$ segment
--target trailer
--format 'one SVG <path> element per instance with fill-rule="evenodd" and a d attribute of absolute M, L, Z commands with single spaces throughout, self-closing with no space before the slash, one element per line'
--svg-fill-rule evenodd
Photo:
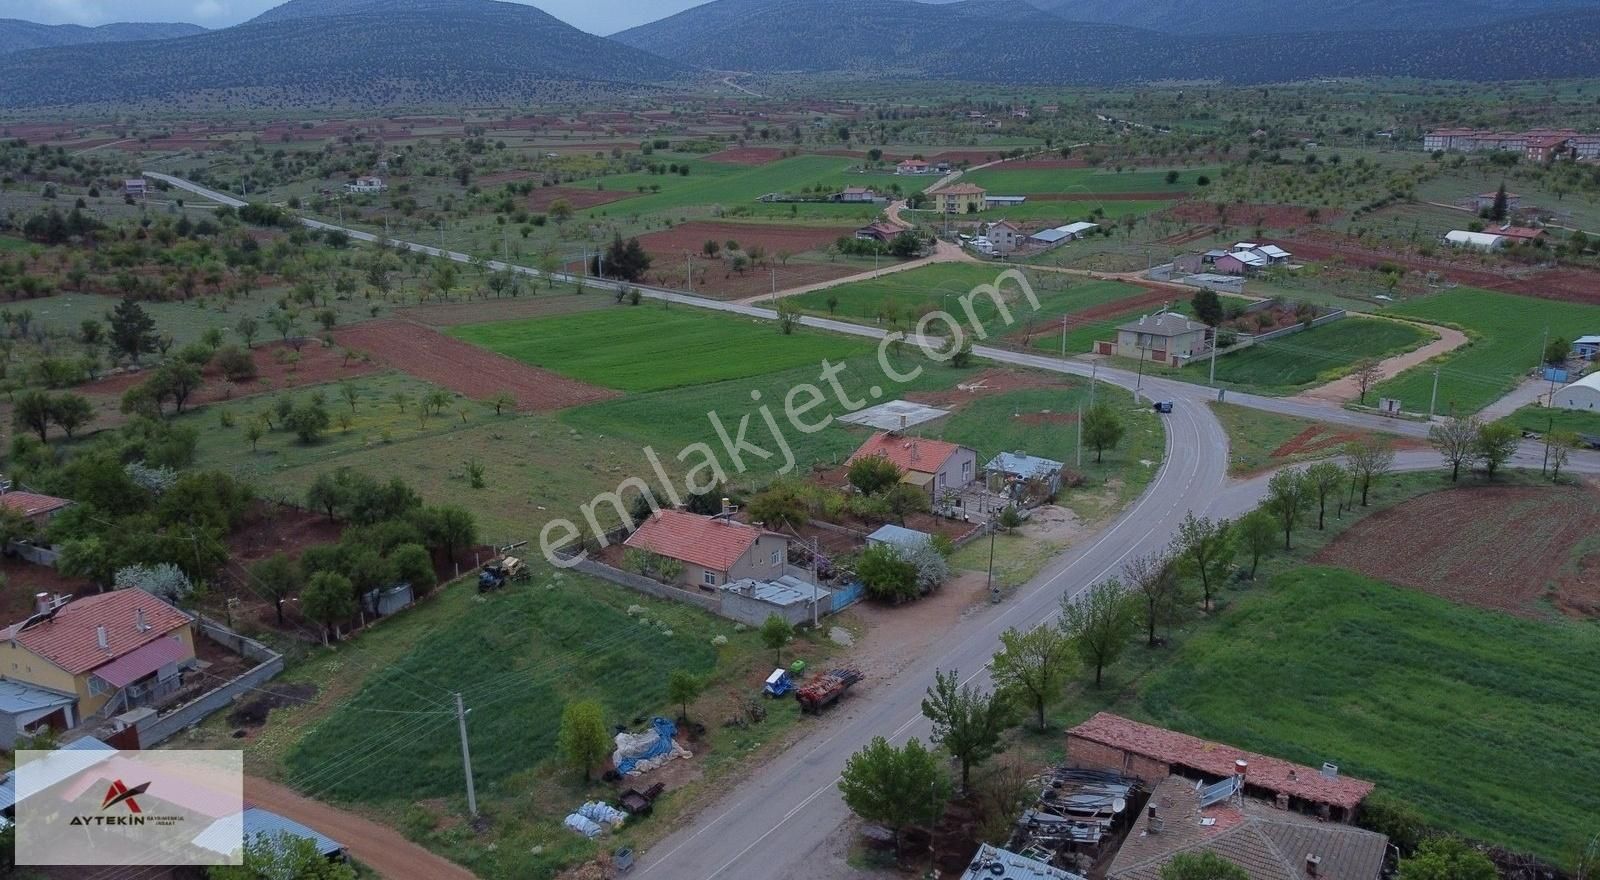
<path fill-rule="evenodd" d="M 838 701 L 846 691 L 865 678 L 861 672 L 853 668 L 835 668 L 819 675 L 797 690 L 796 696 L 803 713 L 819 713 L 828 706 Z"/>
<path fill-rule="evenodd" d="M 630 787 L 620 795 L 620 806 L 623 811 L 635 816 L 649 815 L 653 809 L 653 802 L 663 793 L 665 786 L 658 782 L 642 792 Z"/>

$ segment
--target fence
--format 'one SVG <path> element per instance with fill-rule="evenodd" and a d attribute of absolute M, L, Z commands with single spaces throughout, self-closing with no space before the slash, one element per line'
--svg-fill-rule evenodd
<path fill-rule="evenodd" d="M 577 571 L 612 582 L 654 597 L 687 603 L 715 614 L 720 614 L 720 597 L 703 595 L 667 585 L 646 577 L 621 570 L 591 558 L 577 562 L 572 568 Z"/>
<path fill-rule="evenodd" d="M 39 546 L 28 543 L 12 541 L 6 548 L 7 551 L 35 564 L 51 567 L 55 566 L 60 554 L 52 548 Z"/>
<path fill-rule="evenodd" d="M 262 644 L 202 618 L 198 625 L 201 634 L 222 646 L 249 659 L 258 661 L 257 665 L 242 675 L 146 723 L 139 725 L 138 737 L 141 748 L 150 748 L 232 704 L 237 697 L 277 676 L 284 668 L 284 658 Z"/>

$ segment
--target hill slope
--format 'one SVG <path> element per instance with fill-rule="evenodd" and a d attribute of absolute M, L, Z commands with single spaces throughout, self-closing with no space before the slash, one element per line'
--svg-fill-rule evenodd
<path fill-rule="evenodd" d="M 206 29 L 196 25 L 181 23 L 114 23 L 91 28 L 77 25 L 46 25 L 15 19 L 0 19 L 0 55 L 37 48 L 147 40 L 165 39 L 204 33 Z"/>
<path fill-rule="evenodd" d="M 499 101 L 557 97 L 572 84 L 640 84 L 671 80 L 692 71 L 684 65 L 584 33 L 530 6 L 486 0 L 369 0 L 358 13 L 260 22 L 172 40 L 33 50 L 0 57 L 0 106 L 39 107 L 56 105 L 225 102 L 231 106 L 387 106 Z"/>
<path fill-rule="evenodd" d="M 1600 55 L 1591 50 L 1600 35 L 1600 10 L 1583 10 L 1449 30 L 1231 35 L 1225 46 L 1213 40 L 1174 40 L 1172 35 L 1115 24 L 1069 22 L 1053 14 L 990 3 L 962 2 L 936 6 L 899 0 L 718 0 L 612 37 L 633 47 L 694 59 L 713 69 L 758 72 L 852 72 L 1007 83 L 1110 83 L 1147 80 L 1212 80 L 1242 84 L 1347 76 L 1409 76 L 1477 80 L 1580 76 L 1600 73 Z"/>
<path fill-rule="evenodd" d="M 1528 0 L 1518 3 L 1499 3 L 1486 0 L 1279 0 L 1032 0 L 1034 5 L 1067 20 L 1121 25 L 1173 33 L 1232 34 L 1298 33 L 1413 30 L 1471 27 L 1570 9 L 1600 9 L 1600 0 Z"/>

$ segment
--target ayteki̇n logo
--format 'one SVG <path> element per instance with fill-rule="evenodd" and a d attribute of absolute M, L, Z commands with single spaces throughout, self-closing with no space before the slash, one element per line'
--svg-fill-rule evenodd
<path fill-rule="evenodd" d="M 127 787 L 121 779 L 115 779 L 109 787 L 102 804 L 102 811 L 108 810 L 119 804 L 125 804 L 130 812 L 134 814 L 140 814 L 141 810 L 135 798 L 136 795 L 142 794 L 151 786 L 148 781 L 132 788 Z"/>

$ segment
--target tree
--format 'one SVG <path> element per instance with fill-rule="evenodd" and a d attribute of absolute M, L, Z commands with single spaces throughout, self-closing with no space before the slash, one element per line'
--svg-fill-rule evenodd
<path fill-rule="evenodd" d="M 349 406 L 352 413 L 356 412 L 359 398 L 359 392 L 355 385 L 347 382 L 340 385 L 340 396 Z"/>
<path fill-rule="evenodd" d="M 885 544 L 872 544 L 862 551 L 857 561 L 856 572 L 869 596 L 875 599 L 897 603 L 915 597 L 918 591 L 918 571 L 915 565 L 902 557 L 892 546 Z"/>
<path fill-rule="evenodd" d="M 1213 588 L 1225 575 L 1233 560 L 1233 549 L 1230 534 L 1230 524 L 1226 519 L 1214 521 L 1205 517 L 1196 518 L 1191 510 L 1180 525 L 1174 544 L 1174 550 L 1190 572 L 1199 576 L 1202 583 L 1204 608 L 1211 608 Z M 1136 582 L 1132 587 L 1141 589 Z"/>
<path fill-rule="evenodd" d="M 493 408 L 496 416 L 500 416 L 505 408 L 516 406 L 516 397 L 507 391 L 499 391 L 484 402 Z"/>
<path fill-rule="evenodd" d="M 169 399 L 173 401 L 176 413 L 181 414 L 188 399 L 202 384 L 204 378 L 199 368 L 190 363 L 179 360 L 163 364 L 149 380 L 157 400 Z"/>
<path fill-rule="evenodd" d="M 13 424 L 19 430 L 30 430 L 37 434 L 41 443 L 47 442 L 52 413 L 52 401 L 49 394 L 39 391 L 24 391 L 15 396 L 13 404 Z"/>
<path fill-rule="evenodd" d="M 960 765 L 961 789 L 967 791 L 970 785 L 970 769 L 1000 751 L 1000 737 L 1011 724 L 1011 707 L 1003 694 L 984 694 L 971 685 L 961 685 L 958 670 L 952 669 L 946 672 L 936 670 L 936 683 L 929 688 L 921 706 L 922 712 L 933 723 L 932 741 L 943 746 Z"/>
<path fill-rule="evenodd" d="M 313 401 L 309 401 L 293 408 L 289 414 L 282 420 L 283 426 L 295 434 L 302 444 L 310 445 L 318 440 L 331 423 L 331 416 L 324 407 Z"/>
<path fill-rule="evenodd" d="M 1012 627 L 1001 634 L 1002 650 L 994 655 L 991 665 L 991 674 L 1000 691 L 1010 697 L 1026 701 L 1034 708 L 1039 729 L 1043 731 L 1047 726 L 1045 711 L 1050 700 L 1059 693 L 1064 678 L 1070 674 L 1075 660 L 1073 643 L 1059 627 L 1042 624 L 1023 633 Z"/>
<path fill-rule="evenodd" d="M 792 335 L 794 331 L 800 324 L 802 314 L 799 306 L 791 299 L 779 299 L 776 309 L 778 327 L 782 335 Z"/>
<path fill-rule="evenodd" d="M 1509 212 L 1509 201 L 1506 186 L 1503 181 L 1496 192 L 1490 212 L 1489 219 L 1500 221 L 1506 220 Z"/>
<path fill-rule="evenodd" d="M 1318 529 L 1323 530 L 1325 526 L 1325 511 L 1327 499 L 1339 490 L 1343 484 L 1347 474 L 1343 467 L 1332 461 L 1321 461 L 1309 466 L 1304 473 L 1309 486 L 1310 492 L 1315 496 L 1318 507 Z"/>
<path fill-rule="evenodd" d="M 1359 394 L 1359 402 L 1364 405 L 1366 396 L 1369 391 L 1382 377 L 1381 362 L 1374 358 L 1364 358 L 1356 363 L 1351 375 L 1358 388 Z"/>
<path fill-rule="evenodd" d="M 1178 576 L 1179 556 L 1160 551 L 1134 557 L 1124 564 L 1123 576 L 1131 595 L 1136 596 L 1143 612 L 1148 647 L 1155 647 L 1158 643 L 1156 633 L 1158 626 L 1172 624 L 1180 617 L 1182 596 L 1181 581 Z"/>
<path fill-rule="evenodd" d="M 1270 479 L 1267 487 L 1268 495 L 1262 506 L 1271 514 L 1281 529 L 1284 537 L 1284 550 L 1292 550 L 1292 533 L 1309 504 L 1312 488 L 1303 470 L 1286 468 L 1274 474 Z"/>
<path fill-rule="evenodd" d="M 388 559 L 394 578 L 411 586 L 414 598 L 420 599 L 430 593 L 437 584 L 437 575 L 430 555 L 424 546 L 414 543 L 406 543 L 396 546 L 390 553 Z"/>
<path fill-rule="evenodd" d="M 1397 880 L 1495 880 L 1499 875 L 1494 864 L 1487 856 L 1454 837 L 1440 836 L 1421 842 L 1412 858 L 1400 859 Z"/>
<path fill-rule="evenodd" d="M 253 342 L 259 333 L 259 324 L 256 319 L 248 316 L 244 316 L 239 319 L 234 328 L 235 332 L 244 340 L 247 349 L 253 348 Z"/>
<path fill-rule="evenodd" d="M 796 529 L 806 524 L 809 518 L 809 511 L 804 500 L 793 485 L 787 482 L 778 482 L 751 498 L 746 511 L 751 520 L 772 529 L 783 528 Z"/>
<path fill-rule="evenodd" d="M 901 749 L 895 749 L 880 735 L 848 759 L 838 784 L 845 803 L 856 815 L 867 821 L 887 826 L 893 832 L 898 858 L 903 830 L 914 825 L 931 826 L 936 823 L 950 792 L 949 781 L 934 755 L 914 737 Z"/>
<path fill-rule="evenodd" d="M 557 198 L 551 202 L 547 209 L 550 219 L 559 224 L 563 224 L 573 217 L 574 209 L 570 201 L 564 198 Z"/>
<path fill-rule="evenodd" d="M 92 420 L 94 413 L 92 404 L 85 398 L 79 395 L 70 393 L 62 393 L 49 399 L 49 418 L 62 429 L 69 441 L 78 429 Z"/>
<path fill-rule="evenodd" d="M 1544 363 L 1555 366 L 1561 366 L 1565 363 L 1571 351 L 1571 345 L 1567 339 L 1560 337 L 1554 337 L 1547 342 L 1543 355 Z"/>
<path fill-rule="evenodd" d="M 611 752 L 613 743 L 604 719 L 604 710 L 598 702 L 591 700 L 570 701 L 563 710 L 558 737 L 559 750 L 563 758 L 574 768 L 581 772 L 586 782 L 590 780 L 592 767 L 602 761 Z"/>
<path fill-rule="evenodd" d="M 287 877 L 296 880 L 356 880 L 357 874 L 351 864 L 326 858 L 311 839 L 281 831 L 271 834 L 259 833 L 244 842 L 241 866 L 214 866 L 207 869 L 205 876 L 210 880 L 282 880 Z"/>
<path fill-rule="evenodd" d="M 1103 668 L 1119 658 L 1137 624 L 1127 588 L 1115 576 L 1076 595 L 1063 595 L 1061 603 L 1061 625 L 1072 638 L 1082 659 L 1095 669 L 1095 687 L 1103 686 Z"/>
<path fill-rule="evenodd" d="M 1476 417 L 1465 419 L 1453 418 L 1441 424 L 1430 426 L 1428 438 L 1430 443 L 1452 469 L 1451 476 L 1452 482 L 1457 481 L 1462 463 L 1470 461 L 1474 453 L 1474 447 L 1481 430 L 1482 424 Z"/>
<path fill-rule="evenodd" d="M 181 568 L 169 562 L 161 562 L 154 565 L 137 564 L 121 568 L 115 573 L 114 584 L 116 589 L 138 588 L 175 604 L 185 603 L 194 592 L 194 584 Z"/>
<path fill-rule="evenodd" d="M 153 351 L 156 347 L 155 322 L 135 300 L 124 296 L 108 317 L 110 328 L 110 341 L 113 352 L 125 355 L 138 364 L 142 354 Z"/>
<path fill-rule="evenodd" d="M 782 617 L 776 614 L 770 614 L 761 625 L 760 634 L 763 644 L 767 647 L 775 651 L 775 665 L 782 666 L 782 648 L 792 637 L 794 630 L 792 625 Z"/>
<path fill-rule="evenodd" d="M 698 697 L 704 687 L 704 679 L 683 669 L 676 669 L 671 672 L 668 679 L 667 688 L 669 702 L 680 705 L 680 720 L 688 723 L 687 704 Z"/>
<path fill-rule="evenodd" d="M 278 626 L 285 626 L 283 603 L 301 588 L 302 574 L 296 561 L 282 553 L 277 553 L 255 564 L 250 571 L 251 578 L 258 586 L 262 595 L 274 603 Z"/>
<path fill-rule="evenodd" d="M 340 621 L 348 620 L 356 611 L 353 585 L 347 577 L 335 571 L 320 571 L 310 577 L 301 595 L 302 609 L 309 618 L 324 626 L 324 644 L 328 644 L 328 636 Z"/>
<path fill-rule="evenodd" d="M 903 471 L 884 455 L 869 455 L 858 459 L 850 464 L 847 473 L 847 479 L 857 490 L 866 495 L 878 494 L 898 484 L 904 476 Z"/>
<path fill-rule="evenodd" d="M 417 524 L 424 537 L 431 546 L 443 549 L 448 560 L 454 561 L 458 551 L 467 548 L 477 540 L 476 521 L 471 512 L 456 505 L 429 506 L 418 513 Z"/>
<path fill-rule="evenodd" d="M 1214 328 L 1220 325 L 1224 318 L 1224 309 L 1217 292 L 1207 288 L 1202 288 L 1194 294 L 1191 300 L 1191 304 L 1195 317 L 1203 323 Z"/>
<path fill-rule="evenodd" d="M 1273 548 L 1277 538 L 1277 523 L 1271 514 L 1264 509 L 1258 509 L 1246 515 L 1239 520 L 1236 529 L 1241 544 L 1251 557 L 1250 579 L 1254 581 L 1261 558 Z"/>
<path fill-rule="evenodd" d="M 1360 485 L 1362 507 L 1367 506 L 1370 486 L 1374 480 L 1380 478 L 1393 468 L 1395 451 L 1388 441 L 1374 436 L 1367 436 L 1347 443 L 1344 450 L 1349 469 L 1353 477 Z"/>
<path fill-rule="evenodd" d="M 1493 422 L 1480 425 L 1472 447 L 1472 453 L 1475 459 L 1482 463 L 1488 479 L 1493 480 L 1499 470 L 1515 453 L 1520 443 L 1520 432 L 1513 425 L 1503 422 Z"/>
<path fill-rule="evenodd" d="M 1103 451 L 1108 448 L 1115 448 L 1125 434 L 1125 427 L 1119 414 L 1108 404 L 1102 401 L 1097 403 L 1084 414 L 1082 422 L 1083 440 L 1095 449 L 1097 463 L 1102 461 Z"/>
<path fill-rule="evenodd" d="M 1160 870 L 1160 880 L 1250 880 L 1250 875 L 1238 865 L 1210 851 L 1179 852 Z"/>
<path fill-rule="evenodd" d="M 1576 432 L 1569 430 L 1557 430 L 1550 433 L 1547 438 L 1549 446 L 1549 463 L 1552 482 L 1558 480 L 1561 471 L 1568 461 L 1571 453 L 1579 447 L 1580 439 Z"/>

